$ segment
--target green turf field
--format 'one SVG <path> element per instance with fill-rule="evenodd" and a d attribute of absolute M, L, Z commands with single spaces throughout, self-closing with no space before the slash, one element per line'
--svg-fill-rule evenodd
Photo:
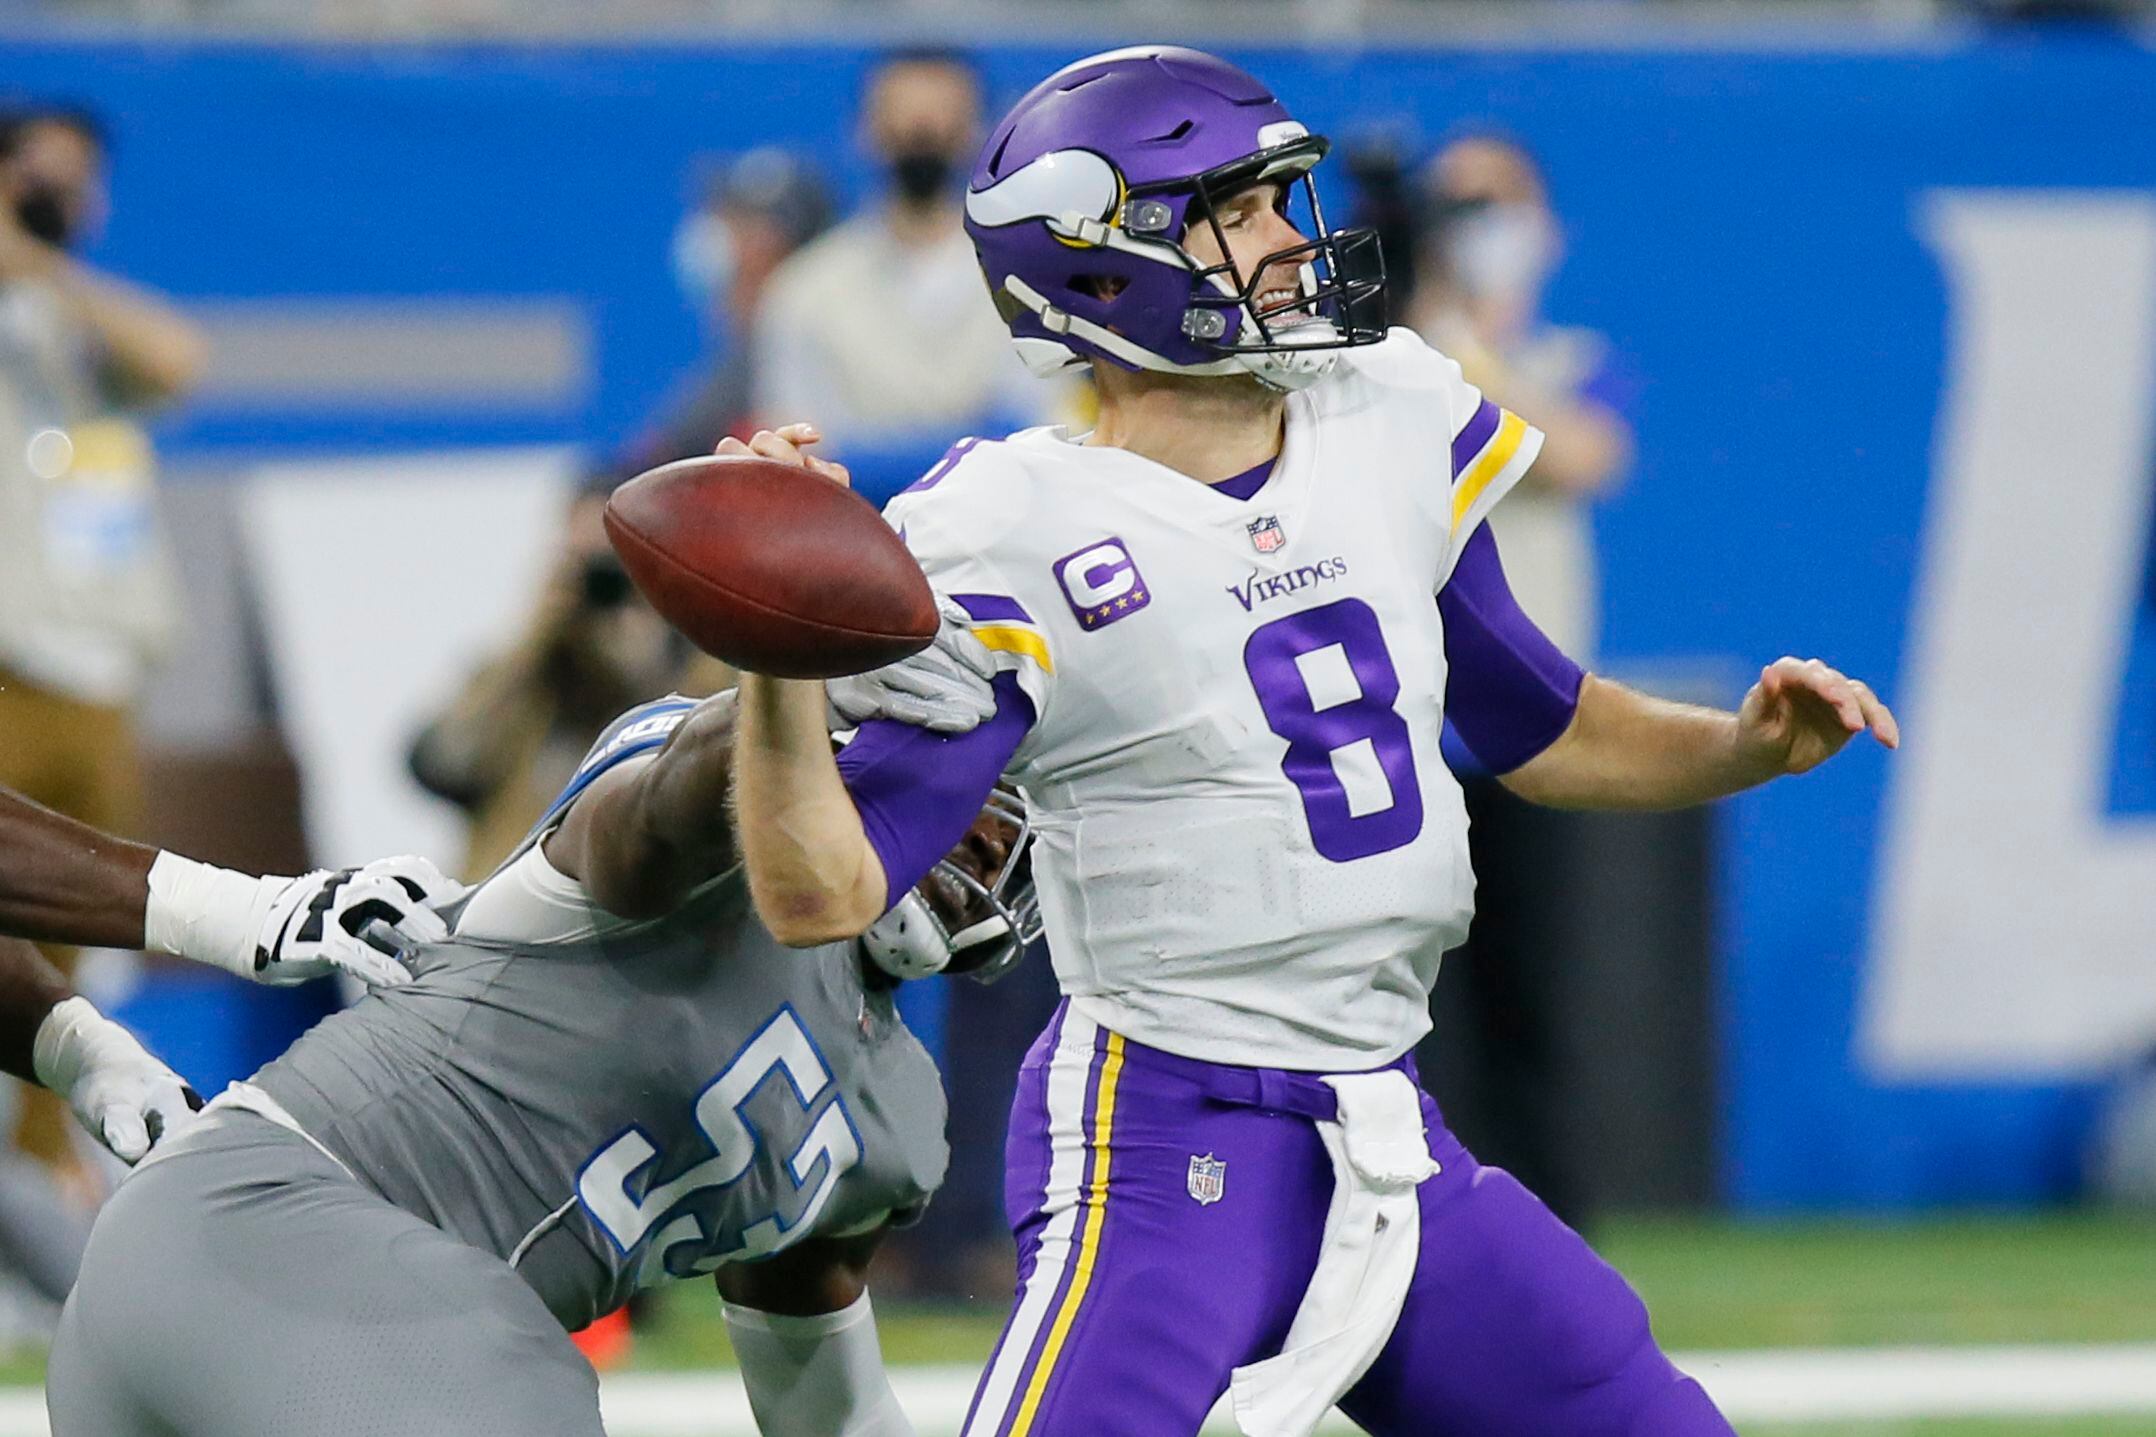
<path fill-rule="evenodd" d="M 1786 1349 L 1986 1346 L 1985 1363 L 1999 1346 L 2156 1342 L 2156 1218 L 2066 1214 L 2047 1218 L 1973 1217 L 1915 1222 L 1699 1222 L 1664 1219 L 1615 1221 L 1597 1234 L 1598 1246 L 1641 1288 L 1666 1346 L 1693 1354 Z M 959 1384 L 959 1402 L 992 1346 L 1002 1313 L 1000 1294 L 969 1304 L 909 1305 L 887 1291 L 878 1301 L 887 1359 L 922 1376 L 940 1370 Z M 1756 1420 L 1739 1423 L 1749 1437 L 2156 1437 L 2156 1411 L 2137 1416 L 1961 1420 L 1841 1420 L 1798 1425 Z M 638 1340 L 630 1372 L 674 1373 L 730 1366 L 732 1361 L 714 1292 L 700 1281 L 664 1290 Z M 34 1356 L 0 1365 L 0 1387 L 35 1385 L 42 1372 Z M 731 1427 L 713 1437 L 748 1437 Z"/>
<path fill-rule="evenodd" d="M 1977 1217 L 1919 1222 L 1700 1224 L 1668 1221 L 1613 1223 L 1597 1245 L 1643 1292 L 1665 1346 L 1692 1350 L 1736 1347 L 2134 1341 L 2156 1340 L 2156 1217 L 2091 1214 L 2051 1217 Z"/>
<path fill-rule="evenodd" d="M 1699 1222 L 1668 1219 L 1615 1221 L 1597 1235 L 1597 1245 L 1636 1285 L 1648 1301 L 1659 1337 L 1672 1349 L 2078 1342 L 2156 1341 L 2156 1219 L 2091 1215 L 2047 1218 L 1981 1217 L 1915 1222 Z M 1001 1307 L 987 1302 L 969 1307 L 884 1307 L 882 1327 L 888 1355 L 895 1362 L 983 1361 L 993 1345 Z M 703 1283 L 668 1288 L 657 1320 L 640 1346 L 637 1365 L 660 1369 L 731 1362 L 713 1296 Z M 2087 1431 L 2156 1431 L 2147 1423 L 2138 1428 L 2092 1427 Z M 1959 1435 L 1964 1428 L 1909 1429 Z"/>
<path fill-rule="evenodd" d="M 2113 1419 L 2049 1419 L 1968 1421 L 1927 1421 L 1789 1426 L 1756 1424 L 1745 1427 L 1744 1437 L 2149 1437 L 2156 1429 L 2156 1419 L 2145 1417 L 2124 1417 Z"/>

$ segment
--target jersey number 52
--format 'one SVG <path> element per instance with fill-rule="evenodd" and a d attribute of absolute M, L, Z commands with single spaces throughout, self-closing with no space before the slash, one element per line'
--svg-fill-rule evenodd
<path fill-rule="evenodd" d="M 700 1094 L 694 1107 L 694 1119 L 712 1153 L 664 1182 L 653 1181 L 666 1165 L 659 1149 L 640 1128 L 631 1127 L 593 1156 L 578 1175 L 577 1197 L 609 1238 L 626 1256 L 662 1225 L 646 1262 L 660 1262 L 674 1278 L 711 1270 L 726 1261 L 766 1256 L 809 1230 L 841 1177 L 862 1157 L 859 1135 L 841 1097 L 835 1094 L 818 1114 L 818 1102 L 836 1084 L 791 1006 L 782 1007 Z M 784 1163 L 797 1193 L 807 1192 L 807 1199 L 791 1222 L 779 1211 L 756 1217 L 731 1232 L 721 1230 L 716 1205 L 694 1199 L 742 1180 L 754 1164 L 762 1137 L 740 1111 L 769 1078 L 783 1075 L 804 1113 L 816 1115 Z M 684 1242 L 691 1245 L 678 1262 L 668 1255 Z"/>
<path fill-rule="evenodd" d="M 1284 617 L 1254 630 L 1245 645 L 1244 662 L 1269 727 L 1288 744 L 1281 769 L 1300 794 L 1315 849 L 1325 859 L 1342 863 L 1400 848 L 1420 834 L 1424 815 L 1409 727 L 1395 708 L 1401 687 L 1375 612 L 1363 600 L 1348 598 Z M 1352 680 L 1353 695 L 1320 706 L 1313 685 L 1346 689 Z M 1342 771 L 1363 778 L 1353 793 Z M 1375 791 L 1379 774 L 1387 791 L 1381 804 Z"/>

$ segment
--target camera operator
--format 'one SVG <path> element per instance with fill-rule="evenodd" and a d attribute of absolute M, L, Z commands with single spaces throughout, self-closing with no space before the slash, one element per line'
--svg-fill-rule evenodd
<path fill-rule="evenodd" d="M 426 790 L 463 808 L 471 821 L 463 876 L 473 882 L 487 875 L 536 822 L 606 723 L 626 708 L 672 689 L 701 697 L 733 682 L 725 667 L 693 650 L 639 597 L 606 540 L 601 523 L 604 487 L 580 492 L 567 513 L 560 553 L 523 634 L 509 650 L 483 665 L 414 740 L 408 757 L 413 775 Z"/>

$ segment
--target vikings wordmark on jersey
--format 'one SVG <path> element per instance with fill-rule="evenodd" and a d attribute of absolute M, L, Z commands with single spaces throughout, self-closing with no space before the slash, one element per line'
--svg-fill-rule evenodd
<path fill-rule="evenodd" d="M 1427 1028 L 1425 997 L 1438 954 L 1464 938 L 1472 897 L 1461 792 L 1438 754 L 1446 670 L 1442 625 L 1434 599 L 1467 536 L 1534 459 L 1540 435 L 1468 386 L 1453 362 L 1402 330 L 1380 344 L 1345 352 L 1331 377 L 1288 398 L 1284 450 L 1269 479 L 1242 501 L 1122 449 L 1089 446 L 1054 428 L 967 444 L 888 511 L 938 589 L 958 594 L 986 643 L 1031 699 L 1038 719 L 1012 763 L 1039 832 L 1035 863 L 1056 965 L 1074 1005 L 1105 1028 L 1197 1057 L 1323 1070 L 1364 1068 L 1406 1052 Z"/>

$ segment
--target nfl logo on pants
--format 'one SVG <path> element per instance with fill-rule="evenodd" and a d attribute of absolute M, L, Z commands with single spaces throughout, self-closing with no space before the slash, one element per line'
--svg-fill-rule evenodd
<path fill-rule="evenodd" d="M 1208 1153 L 1203 1155 L 1193 1155 L 1189 1164 L 1187 1185 L 1189 1194 L 1199 1205 L 1210 1205 L 1221 1200 L 1224 1193 L 1225 1162 Z"/>

